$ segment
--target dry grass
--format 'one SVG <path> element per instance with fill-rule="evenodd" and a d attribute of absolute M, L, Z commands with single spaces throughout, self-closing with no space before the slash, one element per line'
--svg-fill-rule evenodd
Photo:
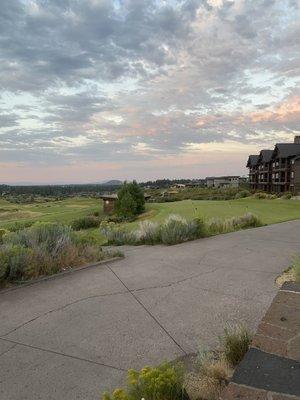
<path fill-rule="evenodd" d="M 1 221 L 12 220 L 27 219 L 41 216 L 43 214 L 39 212 L 27 211 L 16 210 L 12 211 L 8 210 L 6 211 L 1 212 L 0 217 L 0 219 Z"/>
<path fill-rule="evenodd" d="M 280 287 L 286 282 L 300 282 L 300 258 L 296 258 L 291 267 L 290 267 L 283 272 L 280 276 L 276 278 L 276 284 Z"/>
<path fill-rule="evenodd" d="M 220 338 L 220 342 L 222 346 L 223 353 L 228 363 L 233 367 L 235 367 L 241 361 L 248 350 L 252 339 L 252 335 L 246 327 L 242 325 L 236 326 L 229 326 L 224 329 L 224 335 Z"/>
<path fill-rule="evenodd" d="M 204 358 L 202 358 L 200 367 L 198 373 L 189 374 L 186 379 L 186 388 L 191 400 L 218 400 L 222 391 L 226 386 L 230 379 L 233 371 L 224 357 L 222 355 L 220 358 L 214 359 L 210 353 L 207 353 Z"/>
<path fill-rule="evenodd" d="M 276 281 L 277 286 L 280 287 L 286 282 L 294 281 L 296 280 L 295 271 L 292 267 L 291 267 L 286 270 L 279 276 L 277 277 L 275 283 Z"/>
<path fill-rule="evenodd" d="M 191 373 L 186 378 L 186 388 L 191 400 L 218 400 L 222 392 L 227 385 L 232 376 L 234 368 L 241 360 L 247 351 L 251 340 L 251 335 L 245 327 L 241 326 L 237 326 L 224 329 L 224 334 L 220 339 L 221 348 L 219 352 L 214 352 L 200 351 L 198 354 L 198 369 L 197 373 Z"/>

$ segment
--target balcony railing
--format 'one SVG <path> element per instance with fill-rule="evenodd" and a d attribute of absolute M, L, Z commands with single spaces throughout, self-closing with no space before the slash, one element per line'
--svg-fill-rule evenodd
<path fill-rule="evenodd" d="M 272 163 L 272 170 L 285 170 L 290 168 L 291 166 L 291 164 L 290 163 L 286 163 L 280 162 L 276 165 L 277 164 L 273 165 Z"/>

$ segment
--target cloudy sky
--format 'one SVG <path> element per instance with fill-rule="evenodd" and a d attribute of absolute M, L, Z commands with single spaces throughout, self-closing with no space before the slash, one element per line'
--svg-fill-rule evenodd
<path fill-rule="evenodd" d="M 274 142 L 292 141 L 295 134 L 299 133 L 299 60 L 300 18 L 297 0 L 167 0 L 1 0 L 0 15 L 0 182 L 96 182 L 108 179 L 133 179 L 142 180 L 166 177 L 201 177 L 218 174 L 244 174 L 247 155 L 272 146 Z"/>

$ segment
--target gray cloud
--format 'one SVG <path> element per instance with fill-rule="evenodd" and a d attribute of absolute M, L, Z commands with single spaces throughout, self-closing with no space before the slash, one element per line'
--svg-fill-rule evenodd
<path fill-rule="evenodd" d="M 180 154 L 186 143 L 211 143 L 235 140 L 243 144 L 261 143 L 263 136 L 270 141 L 288 132 L 295 133 L 299 127 L 296 80 L 299 74 L 299 30 L 297 1 L 263 0 L 233 2 L 224 0 L 219 7 L 214 1 L 187 0 L 151 1 L 127 0 L 123 1 L 103 0 L 55 0 L 49 1 L 5 0 L 0 9 L 0 85 L 2 113 L 0 117 L 0 156 L 2 161 L 21 160 L 28 163 L 64 164 L 74 160 L 128 162 Z"/>

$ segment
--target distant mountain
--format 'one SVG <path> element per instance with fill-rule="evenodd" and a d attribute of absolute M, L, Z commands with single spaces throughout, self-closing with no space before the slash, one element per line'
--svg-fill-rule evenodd
<path fill-rule="evenodd" d="M 119 180 L 108 180 L 110 181 L 102 182 L 101 185 L 106 186 L 117 186 L 122 185 L 123 182 Z"/>

